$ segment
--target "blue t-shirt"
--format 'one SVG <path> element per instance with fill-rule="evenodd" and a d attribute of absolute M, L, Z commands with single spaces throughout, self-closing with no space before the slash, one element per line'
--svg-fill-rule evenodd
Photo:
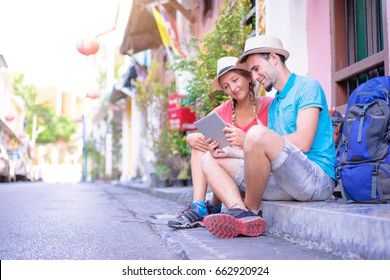
<path fill-rule="evenodd" d="M 309 159 L 315 162 L 331 177 L 335 180 L 335 174 L 334 167 L 336 156 L 332 125 L 330 115 L 326 101 L 326 96 L 319 82 L 312 78 L 308 77 L 298 76 L 292 73 L 281 92 L 277 92 L 268 112 L 268 127 L 281 135 L 290 134 L 296 132 L 296 123 L 298 112 L 303 109 L 311 107 L 316 107 L 320 108 L 320 113 L 319 117 L 318 128 L 310 150 L 305 153 Z"/>

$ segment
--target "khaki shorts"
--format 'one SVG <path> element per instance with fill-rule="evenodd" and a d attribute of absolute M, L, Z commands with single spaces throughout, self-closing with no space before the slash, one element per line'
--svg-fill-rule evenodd
<path fill-rule="evenodd" d="M 306 155 L 295 146 L 286 140 L 284 149 L 277 158 L 271 162 L 271 174 L 263 196 L 263 200 L 287 200 L 310 201 L 327 200 L 332 194 L 336 185 L 334 180 L 327 174 L 314 162 L 308 159 Z M 240 167 L 235 179 L 236 184 L 240 190 L 245 191 L 246 188 L 244 174 L 244 160 L 240 160 Z"/>

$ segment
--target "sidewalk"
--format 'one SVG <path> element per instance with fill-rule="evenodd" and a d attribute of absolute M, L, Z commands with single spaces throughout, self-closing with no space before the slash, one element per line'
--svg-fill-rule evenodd
<path fill-rule="evenodd" d="M 267 228 L 263 238 L 235 238 L 228 241 L 214 236 L 209 233 L 203 228 L 199 228 L 184 230 L 175 230 L 165 226 L 168 220 L 175 217 L 175 213 L 167 213 L 151 224 L 160 231 L 165 239 L 172 243 L 178 243 L 185 256 L 191 259 L 205 259 L 197 252 L 201 246 L 210 256 L 210 259 L 220 258 L 223 253 L 222 259 L 259 259 L 259 255 L 264 259 L 390 259 L 390 204 L 345 204 L 338 201 L 314 202 L 295 202 L 269 201 L 263 203 L 263 214 L 267 224 Z M 155 188 L 142 184 L 132 183 L 125 186 L 160 198 L 174 202 L 178 209 L 182 210 L 186 201 L 190 201 L 192 197 L 192 187 L 179 187 Z M 233 250 L 227 250 L 226 245 L 235 247 Z"/>

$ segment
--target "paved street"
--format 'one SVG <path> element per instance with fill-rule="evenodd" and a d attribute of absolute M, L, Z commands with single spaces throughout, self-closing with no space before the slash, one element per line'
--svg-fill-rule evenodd
<path fill-rule="evenodd" d="M 0 184 L 0 259 L 117 259 L 174 259 L 179 258 L 150 228 L 142 214 L 142 209 L 147 205 L 155 205 L 148 202 L 149 198 L 145 195 L 125 189 L 102 185 L 82 184 L 49 184 L 33 182 L 35 183 L 22 183 Z M 117 197 L 127 197 L 131 204 L 131 209 L 122 203 Z"/>
<path fill-rule="evenodd" d="M 102 183 L 90 184 L 71 184 L 61 183 L 25 182 L 23 183 L 0 183 L 0 259 L 50 259 L 61 260 L 66 259 L 103 260 L 141 260 L 145 259 L 174 260 L 186 259 L 203 260 L 263 259 L 267 260 L 288 259 L 340 259 L 331 253 L 319 251 L 314 248 L 308 248 L 282 238 L 266 234 L 256 238 L 244 237 L 229 239 L 223 239 L 213 236 L 203 228 L 184 230 L 175 230 L 167 227 L 167 221 L 184 208 L 182 204 L 162 198 L 124 186 L 116 186 Z"/>

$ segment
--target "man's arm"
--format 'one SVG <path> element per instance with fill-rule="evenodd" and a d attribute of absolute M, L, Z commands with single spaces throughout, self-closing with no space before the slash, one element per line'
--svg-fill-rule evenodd
<path fill-rule="evenodd" d="M 310 108 L 303 109 L 298 112 L 297 122 L 296 120 L 297 129 L 295 133 L 289 134 L 283 136 L 287 139 L 293 144 L 299 148 L 304 152 L 309 151 L 312 145 L 315 136 L 317 131 L 319 118 L 320 108 L 318 107 L 308 107 Z"/>

